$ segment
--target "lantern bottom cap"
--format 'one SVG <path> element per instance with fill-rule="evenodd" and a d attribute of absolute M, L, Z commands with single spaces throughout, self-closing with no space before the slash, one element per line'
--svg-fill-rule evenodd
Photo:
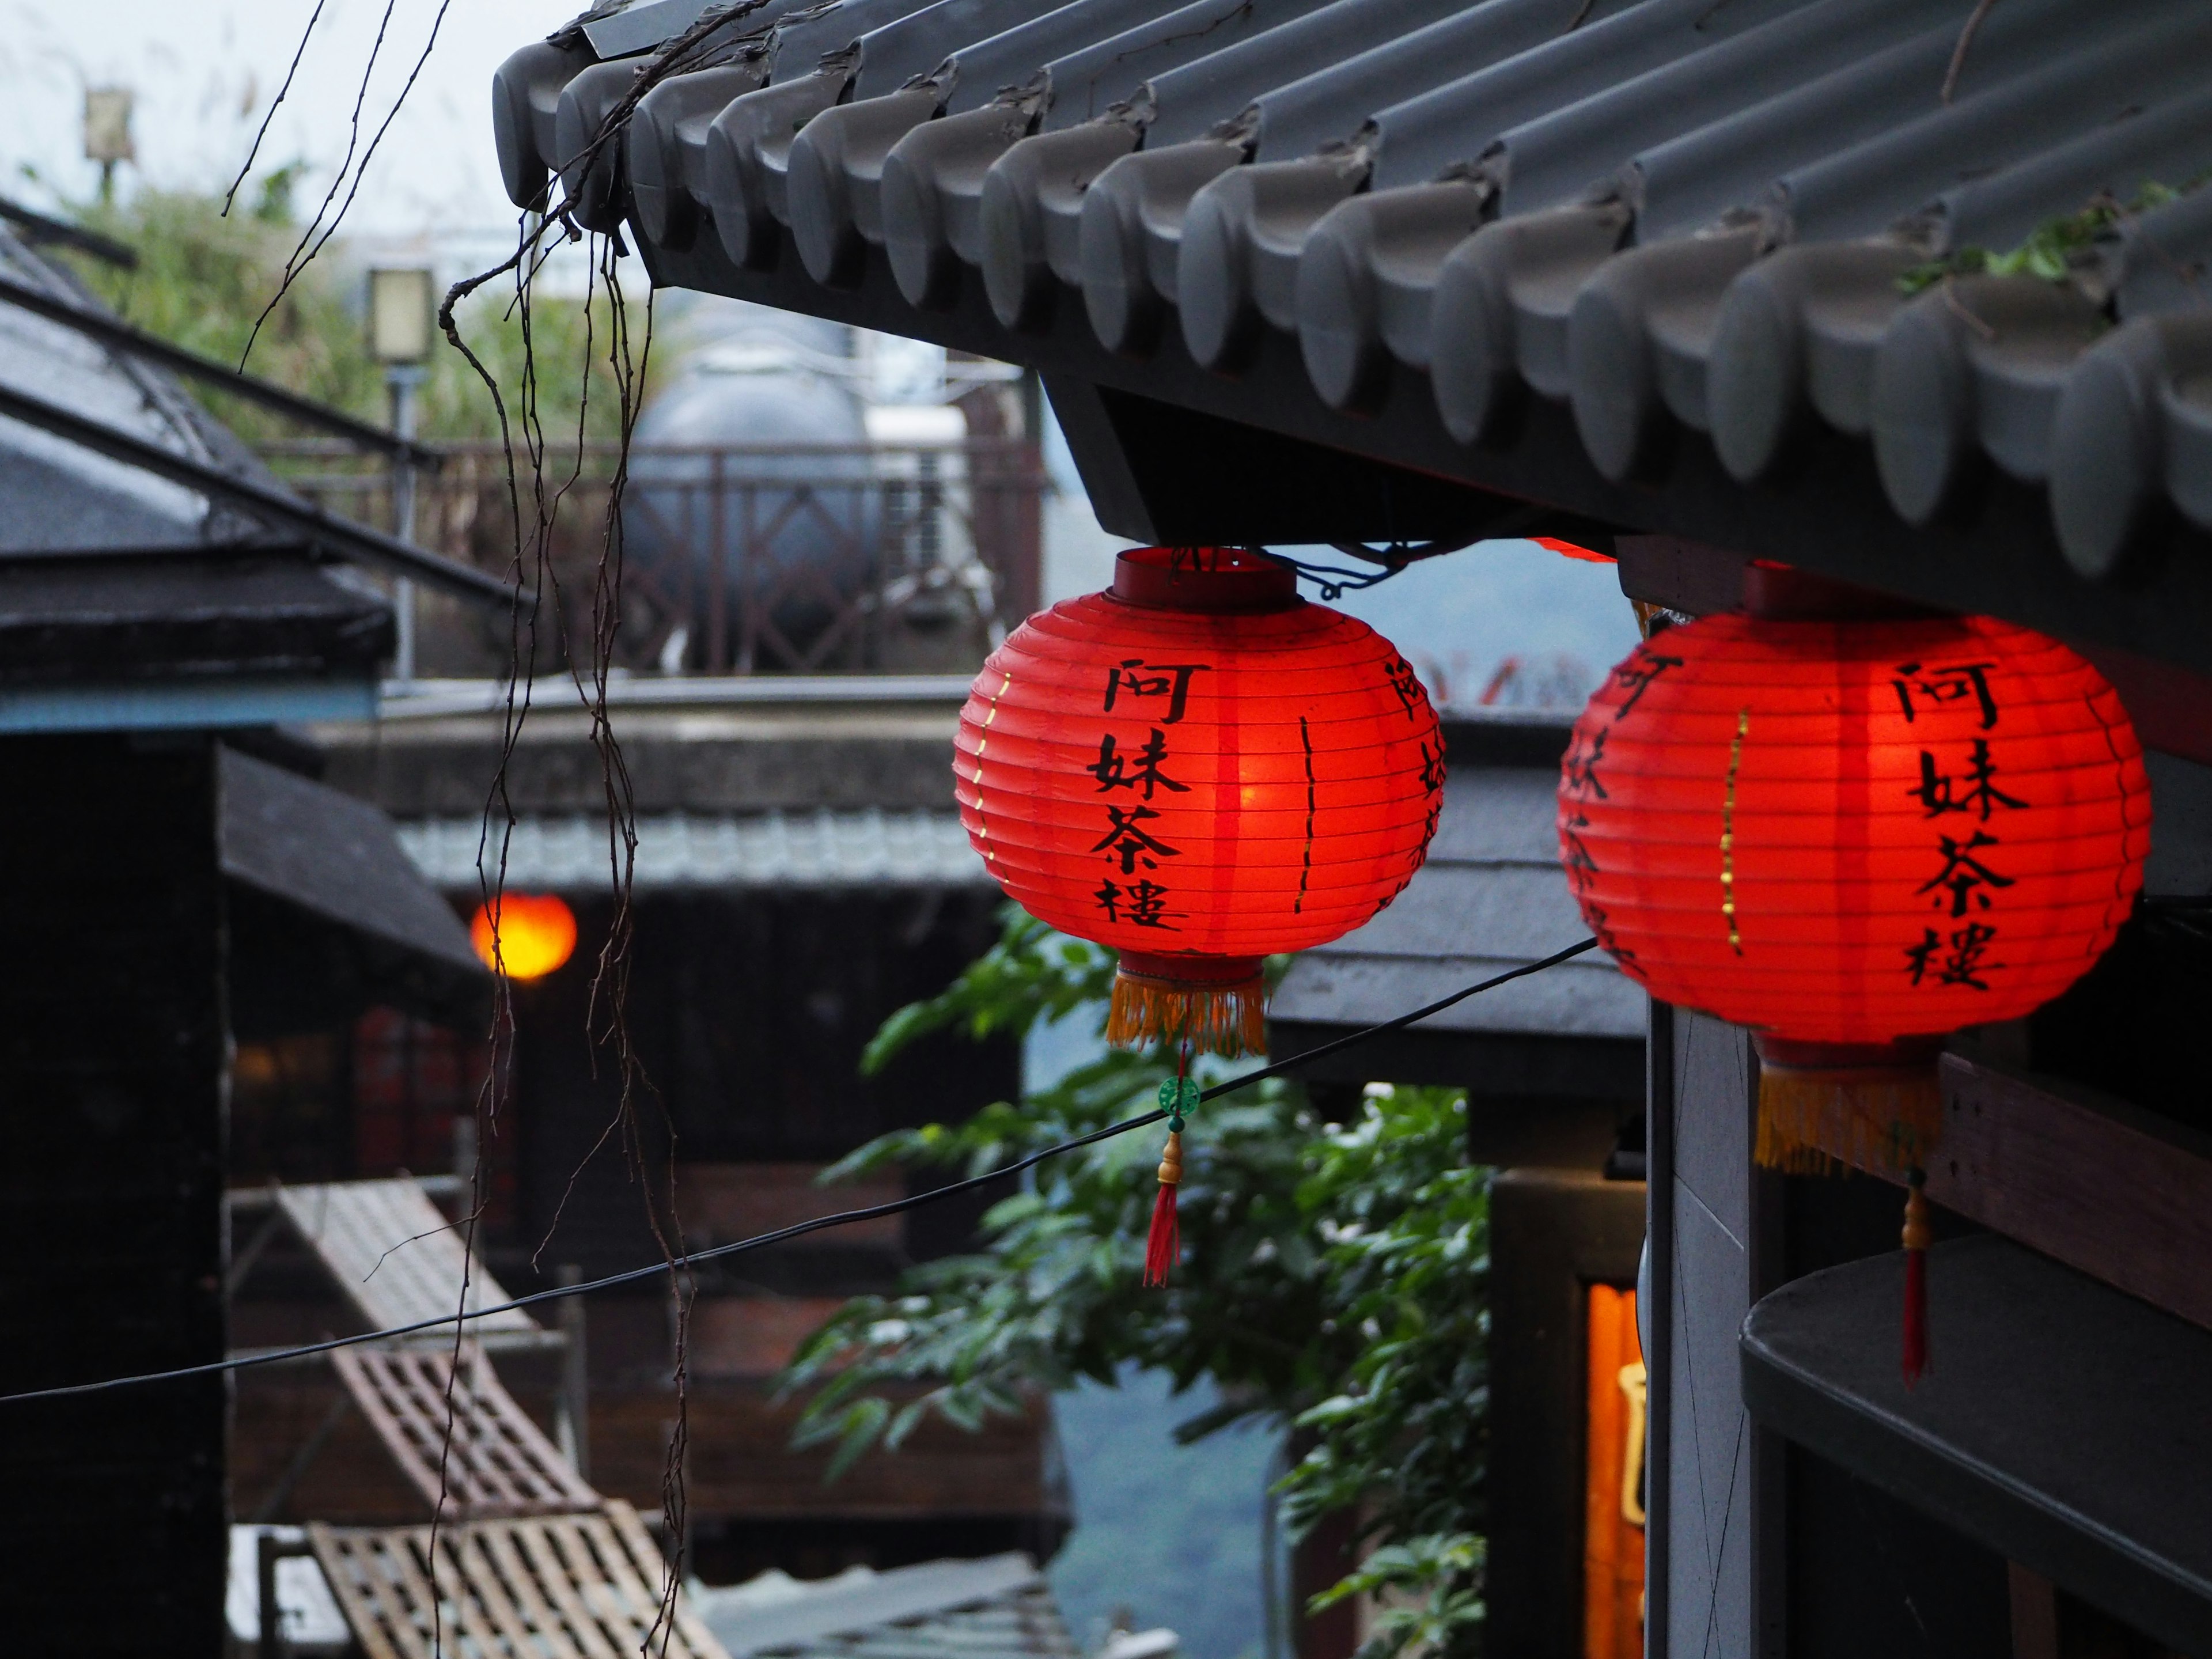
<path fill-rule="evenodd" d="M 1906 1037 L 1886 1043 L 1832 1043 L 1796 1041 L 1754 1035 L 1760 1066 L 1756 1162 L 1795 1174 L 1829 1173 L 1844 1166 L 1900 1177 L 1929 1158 L 1942 1127 L 1942 1102 L 1936 1071 L 1941 1038 Z"/>
<path fill-rule="evenodd" d="M 1125 951 L 1113 988 L 1107 1030 L 1108 1042 L 1117 1047 L 1137 1048 L 1160 1040 L 1229 1057 L 1265 1051 L 1265 988 L 1260 957 L 1176 957 Z"/>

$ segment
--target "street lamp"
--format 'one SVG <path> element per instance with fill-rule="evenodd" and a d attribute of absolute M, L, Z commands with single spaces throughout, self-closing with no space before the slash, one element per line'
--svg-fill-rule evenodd
<path fill-rule="evenodd" d="M 131 127 L 134 94 L 128 87 L 87 87 L 84 96 L 83 137 L 85 156 L 101 166 L 100 197 L 103 203 L 112 200 L 114 168 L 119 161 L 136 160 Z"/>
<path fill-rule="evenodd" d="M 433 272 L 420 267 L 375 268 L 369 272 L 368 313 L 371 353 L 384 366 L 393 433 L 403 439 L 413 439 L 416 429 L 416 390 L 423 378 L 432 338 Z M 416 676 L 416 626 L 414 583 L 403 577 L 394 586 L 398 636 L 394 665 L 395 678 L 404 684 Z M 392 532 L 403 541 L 414 541 L 416 477 L 411 459 L 401 453 L 392 462 Z"/>

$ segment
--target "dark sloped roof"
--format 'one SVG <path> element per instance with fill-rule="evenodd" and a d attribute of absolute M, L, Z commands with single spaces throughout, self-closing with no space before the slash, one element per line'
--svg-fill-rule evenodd
<path fill-rule="evenodd" d="M 185 681 L 245 676 L 374 676 L 390 647 L 392 633 L 391 610 L 380 595 L 338 582 L 295 550 L 181 550 L 0 559 L 0 683 L 12 687 L 82 680 L 127 681 L 153 678 Z"/>
<path fill-rule="evenodd" d="M 2067 276 L 1964 274 L 1916 289 L 1905 274 L 1971 246 L 2008 248 L 2099 197 L 2193 183 L 2212 167 L 2212 12 L 2192 0 L 2004 0 L 1963 41 L 1972 0 L 1084 0 L 1042 15 L 1001 0 L 848 0 L 804 9 L 733 6 L 696 59 L 598 64 L 584 43 L 526 48 L 500 71 L 501 155 L 512 184 L 577 155 L 643 66 L 663 78 L 570 182 L 589 223 L 629 216 L 655 277 L 918 335 L 1629 527 L 1679 534 L 2200 664 L 2212 663 L 2211 190 L 2119 214 Z M 2122 574 L 2163 584 L 2156 599 L 2090 586 Z"/>
<path fill-rule="evenodd" d="M 1556 795 L 1565 725 L 1522 718 L 1447 726 L 1449 769 L 1437 831 L 1424 867 L 1392 907 L 1349 936 L 1298 955 L 1270 1001 L 1276 1051 L 1293 1051 L 1337 1030 L 1380 1023 L 1468 985 L 1560 951 L 1588 933 L 1559 865 Z M 1359 1054 L 1352 1064 L 1367 1076 L 1457 1081 L 1507 1068 L 1518 1091 L 1594 1095 L 1606 1091 L 1592 1080 L 1637 1074 L 1646 1025 L 1646 995 L 1604 957 L 1592 954 L 1460 1003 L 1405 1034 L 1423 1054 Z"/>
<path fill-rule="evenodd" d="M 374 806 L 226 746 L 221 754 L 221 863 L 234 888 L 232 905 L 234 1016 L 240 1030 L 252 1035 L 317 1028 L 349 1018 L 371 1003 L 388 1003 L 433 1018 L 463 1024 L 482 1016 L 490 982 L 458 917 L 402 851 L 392 822 Z"/>

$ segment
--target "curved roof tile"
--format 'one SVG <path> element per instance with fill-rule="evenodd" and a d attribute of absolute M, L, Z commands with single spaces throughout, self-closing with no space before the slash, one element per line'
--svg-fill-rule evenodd
<path fill-rule="evenodd" d="M 2212 531 L 2211 189 L 2118 211 L 2148 186 L 2191 187 L 2212 170 L 2212 14 L 2192 0 L 2008 0 L 1961 42 L 1972 0 L 1085 0 L 1026 18 L 1018 0 L 834 0 L 802 9 L 732 8 L 716 60 L 664 78 L 605 154 L 623 175 L 570 184 L 586 223 L 627 213 L 656 270 L 773 301 L 854 315 L 823 290 L 878 281 L 867 321 L 940 339 L 958 307 L 967 348 L 1069 368 L 1071 317 L 1106 352 L 1182 358 L 1175 372 L 1243 374 L 1274 335 L 1295 335 L 1307 392 L 1332 410 L 1432 404 L 1417 466 L 1458 445 L 1474 478 L 1529 407 L 1559 404 L 1595 474 L 1626 489 L 1660 479 L 1686 434 L 1708 435 L 1723 479 L 1765 486 L 1815 432 L 1869 446 L 1867 477 L 1906 526 L 1954 523 L 1993 474 L 2048 492 L 2051 535 L 2081 577 L 2107 580 Z M 574 30 L 517 52 L 495 78 L 495 122 L 508 188 L 524 205 L 568 149 L 620 101 Z M 1978 270 L 1961 251 L 2018 244 L 2102 199 L 2060 271 Z M 603 17 L 647 34 L 647 11 L 697 30 L 700 9 L 665 0 Z M 737 272 L 690 251 L 711 223 Z M 756 283 L 795 243 L 805 272 Z"/>

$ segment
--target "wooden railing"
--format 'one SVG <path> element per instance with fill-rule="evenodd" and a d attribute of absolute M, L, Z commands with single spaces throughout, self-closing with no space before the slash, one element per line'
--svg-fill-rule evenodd
<path fill-rule="evenodd" d="M 706 674 L 959 672 L 971 669 L 1037 601 L 1043 471 L 1035 446 L 1019 439 L 978 438 L 945 447 L 770 445 L 718 448 L 638 447 L 631 450 L 620 522 L 620 611 L 611 634 L 611 666 L 635 672 Z M 550 460 L 541 480 L 525 465 L 517 477 L 526 580 L 539 586 L 539 549 L 556 592 L 535 630 L 538 671 L 590 660 L 601 568 L 610 568 L 607 505 L 619 456 L 613 444 L 591 444 Z M 453 445 L 439 471 L 416 475 L 412 537 L 421 545 L 495 573 L 514 569 L 518 543 L 505 459 L 497 445 Z M 289 483 L 325 507 L 374 526 L 393 526 L 393 478 L 387 468 L 327 443 L 285 443 L 264 453 Z M 415 598 L 415 671 L 427 676 L 501 675 L 511 655 L 509 622 L 419 592 Z"/>

